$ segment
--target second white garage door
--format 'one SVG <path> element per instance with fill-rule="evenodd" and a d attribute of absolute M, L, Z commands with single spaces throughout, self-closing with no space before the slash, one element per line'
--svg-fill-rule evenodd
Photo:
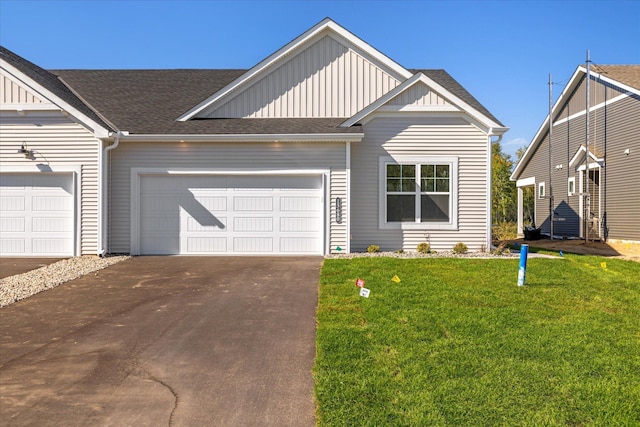
<path fill-rule="evenodd" d="M 323 197 L 321 176 L 199 176 L 145 175 L 140 178 L 140 217 L 139 221 L 140 239 L 139 249 L 142 254 L 323 254 Z"/>

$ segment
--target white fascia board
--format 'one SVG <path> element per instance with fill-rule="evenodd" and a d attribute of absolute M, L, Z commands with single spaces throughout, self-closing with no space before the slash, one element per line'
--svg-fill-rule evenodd
<path fill-rule="evenodd" d="M 536 148 L 541 142 L 541 138 L 548 128 L 549 120 L 549 114 L 547 116 L 535 135 L 521 159 L 516 166 L 510 178 L 513 181 L 517 180 L 518 175 L 522 172 L 522 168 L 528 163 Z M 586 75 L 587 71 L 586 67 L 582 66 L 578 66 L 574 72 L 568 83 L 552 107 L 551 116 L 554 116 L 559 108 L 564 105 L 564 100 L 568 93 L 572 93 L 580 82 L 583 75 Z M 640 96 L 640 90 L 624 84 L 618 81 L 605 76 L 590 69 L 591 78 L 600 80 L 618 87 L 626 91 Z"/>
<path fill-rule="evenodd" d="M 524 154 L 514 169 L 510 177 L 510 181 L 517 181 L 522 168 L 527 164 L 532 156 L 535 149 L 541 142 L 542 136 L 548 128 L 550 117 L 549 113 L 539 128 Z M 574 72 L 568 83 L 552 107 L 551 112 L 551 116 L 553 117 L 560 105 L 563 105 L 564 98 L 575 89 L 580 80 L 579 77 L 582 74 L 586 74 L 586 69 L 579 65 Z"/>
<path fill-rule="evenodd" d="M 333 21 L 329 18 L 326 18 L 253 67 L 245 73 L 217 92 L 179 117 L 177 121 L 187 121 L 248 81 L 288 55 L 299 47 L 328 29 L 334 32 L 345 39 L 352 44 L 396 72 L 400 76 L 405 79 L 411 76 L 410 72 L 380 52 Z"/>
<path fill-rule="evenodd" d="M 480 123 L 485 129 L 491 129 L 493 135 L 499 135 L 504 133 L 510 128 L 502 126 L 481 113 L 437 83 L 422 73 L 418 72 L 398 86 L 384 95 L 340 125 L 342 127 L 349 127 L 364 120 L 375 112 L 383 110 L 384 104 L 416 84 L 421 82 L 456 106 L 457 110 L 471 117 Z M 443 111 L 440 108 L 427 111 Z"/>
<path fill-rule="evenodd" d="M 153 134 L 131 134 L 121 136 L 120 140 L 123 142 L 216 142 L 316 142 L 360 142 L 364 137 L 364 133 L 332 133 L 330 134 L 205 134 L 199 135 L 185 134 L 181 135 Z"/>
<path fill-rule="evenodd" d="M 0 60 L 0 66 L 13 77 L 27 86 L 32 90 L 40 94 L 45 98 L 59 107 L 62 111 L 66 111 L 70 115 L 79 121 L 84 126 L 93 133 L 96 138 L 107 138 L 110 132 L 102 126 L 97 123 L 60 98 L 52 92 L 26 75 L 15 67 L 3 60 Z"/>

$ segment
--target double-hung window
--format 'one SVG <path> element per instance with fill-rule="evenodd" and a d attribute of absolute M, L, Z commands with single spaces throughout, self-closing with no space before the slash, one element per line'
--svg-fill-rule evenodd
<path fill-rule="evenodd" d="M 449 157 L 415 157 L 413 158 L 382 158 L 380 162 L 380 176 L 382 181 L 380 222 L 381 228 L 400 228 L 449 229 L 457 227 L 456 194 L 457 159 Z"/>

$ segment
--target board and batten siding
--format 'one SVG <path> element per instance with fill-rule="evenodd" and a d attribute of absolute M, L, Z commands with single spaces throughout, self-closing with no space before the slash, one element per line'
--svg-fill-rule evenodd
<path fill-rule="evenodd" d="M 606 215 L 609 239 L 640 241 L 640 229 L 636 223 L 640 215 L 640 170 L 637 166 L 640 162 L 640 100 L 633 96 L 618 97 L 623 93 L 614 87 L 594 81 L 592 92 L 593 105 L 600 107 L 590 110 L 589 150 L 604 160 L 604 167 L 600 169 L 600 190 L 595 194 L 593 185 L 590 189 L 592 196 L 592 213 L 602 221 Z M 554 120 L 551 161 L 549 161 L 548 131 L 544 132 L 541 142 L 520 175 L 519 179 L 535 178 L 536 186 L 535 224 L 547 234 L 550 230 L 548 198 L 541 199 L 537 197 L 538 184 L 544 181 L 548 197 L 550 190 L 550 182 L 553 187 L 555 217 L 553 226 L 555 235 L 566 236 L 580 236 L 580 194 L 568 196 L 567 182 L 569 177 L 575 177 L 576 192 L 584 191 L 580 186 L 580 173 L 575 169 L 584 164 L 584 159 L 580 164 L 570 167 L 569 163 L 578 150 L 586 141 L 586 90 L 583 82 L 568 100 Z M 629 148 L 629 155 L 624 153 Z"/>
<path fill-rule="evenodd" d="M 37 95 L 33 93 L 30 89 L 21 84 L 10 77 L 4 73 L 0 73 L 0 104 L 4 105 L 13 104 L 41 104 L 45 102 Z"/>
<path fill-rule="evenodd" d="M 153 168 L 169 170 L 214 171 L 245 171 L 249 172 L 303 170 L 330 170 L 329 193 L 330 203 L 325 199 L 325 206 L 330 205 L 330 220 L 329 244 L 332 251 L 337 247 L 346 248 L 347 201 L 346 180 L 346 150 L 345 143 L 247 143 L 240 142 L 230 143 L 208 143 L 132 142 L 122 141 L 119 147 L 110 152 L 110 177 L 111 195 L 109 213 L 109 251 L 113 253 L 130 253 L 131 175 L 132 168 Z M 338 196 L 343 200 L 343 224 L 337 224 L 335 216 L 335 201 Z"/>
<path fill-rule="evenodd" d="M 371 60 L 359 54 L 345 43 L 327 35 L 295 54 L 279 66 L 260 77 L 249 86 L 231 94 L 224 104 L 213 111 L 204 110 L 198 117 L 224 118 L 311 117 L 349 117 L 355 114 L 398 85 L 400 81 L 387 71 L 374 64 Z"/>
<path fill-rule="evenodd" d="M 0 121 L 0 171 L 14 170 L 22 168 L 38 171 L 37 165 L 49 166 L 53 172 L 63 168 L 76 168 L 80 170 L 76 189 L 80 202 L 80 210 L 77 214 L 77 218 L 80 222 L 80 255 L 98 254 L 98 157 L 100 142 L 85 128 L 59 112 L 27 112 L 24 116 L 4 112 Z M 34 151 L 35 160 L 27 159 L 17 151 L 24 142 L 29 149 Z"/>
<path fill-rule="evenodd" d="M 370 244 L 379 245 L 383 251 L 403 250 L 414 251 L 419 243 L 429 241 L 434 250 L 450 250 L 458 242 L 463 242 L 472 250 L 486 249 L 488 204 L 487 195 L 487 181 L 488 167 L 487 162 L 488 136 L 461 118 L 377 117 L 364 125 L 365 137 L 363 142 L 352 144 L 351 183 L 351 216 L 352 252 L 365 251 Z M 430 229 L 426 223 L 424 228 L 408 230 L 379 229 L 379 194 L 380 189 L 379 158 L 391 156 L 441 156 L 458 157 L 458 230 L 442 230 Z"/>

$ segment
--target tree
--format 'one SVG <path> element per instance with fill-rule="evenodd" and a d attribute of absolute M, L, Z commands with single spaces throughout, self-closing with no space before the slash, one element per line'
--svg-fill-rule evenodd
<path fill-rule="evenodd" d="M 491 191 L 492 195 L 492 221 L 494 224 L 506 222 L 513 222 L 517 220 L 517 193 L 515 183 L 510 179 L 513 163 L 509 155 L 503 152 L 499 142 L 492 142 L 492 187 Z"/>

